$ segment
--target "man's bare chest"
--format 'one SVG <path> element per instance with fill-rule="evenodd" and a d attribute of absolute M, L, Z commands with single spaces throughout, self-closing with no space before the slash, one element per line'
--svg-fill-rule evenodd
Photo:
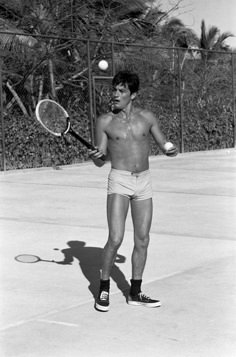
<path fill-rule="evenodd" d="M 149 134 L 150 129 L 149 124 L 142 120 L 118 120 L 114 119 L 109 125 L 107 128 L 107 133 L 108 137 L 112 140 L 142 140 L 148 136 Z"/>

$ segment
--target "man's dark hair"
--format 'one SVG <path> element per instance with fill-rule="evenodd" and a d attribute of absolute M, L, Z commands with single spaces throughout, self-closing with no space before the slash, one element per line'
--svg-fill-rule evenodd
<path fill-rule="evenodd" d="M 126 83 L 132 95 L 132 93 L 134 93 L 138 92 L 139 88 L 139 78 L 137 74 L 129 71 L 119 71 L 114 77 L 112 81 L 112 86 L 114 87 L 120 84 L 124 85 L 125 87 Z"/>

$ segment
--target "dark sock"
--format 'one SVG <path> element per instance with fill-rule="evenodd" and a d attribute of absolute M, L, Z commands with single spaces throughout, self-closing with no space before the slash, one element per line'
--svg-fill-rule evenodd
<path fill-rule="evenodd" d="M 102 280 L 101 278 L 100 283 L 100 291 L 105 291 L 109 292 L 110 288 L 110 279 L 106 280 Z"/>
<path fill-rule="evenodd" d="M 139 294 L 141 291 L 141 286 L 142 280 L 138 280 L 132 279 L 130 280 L 131 284 L 130 295 L 134 296 Z"/>

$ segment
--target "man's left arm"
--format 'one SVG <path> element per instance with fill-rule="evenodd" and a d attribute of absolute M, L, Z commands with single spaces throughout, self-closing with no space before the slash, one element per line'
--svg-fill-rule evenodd
<path fill-rule="evenodd" d="M 176 147 L 173 143 L 168 142 L 161 130 L 157 119 L 152 112 L 148 112 L 148 117 L 150 121 L 151 126 L 150 127 L 150 132 L 153 137 L 155 141 L 158 145 L 164 154 L 168 156 L 176 156 L 178 152 L 177 148 Z"/>

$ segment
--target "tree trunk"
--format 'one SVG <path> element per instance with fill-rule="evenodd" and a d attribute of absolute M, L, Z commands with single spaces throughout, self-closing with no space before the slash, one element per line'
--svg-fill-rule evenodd
<path fill-rule="evenodd" d="M 53 67 L 53 63 L 51 58 L 48 59 L 49 71 L 50 80 L 52 95 L 53 99 L 57 100 L 56 99 L 57 95 L 56 97 L 55 83 L 54 76 Z"/>
<path fill-rule="evenodd" d="M 15 100 L 19 106 L 22 111 L 24 115 L 28 116 L 28 113 L 25 107 L 20 98 L 16 92 L 7 80 L 6 85 L 8 89 L 9 89 L 13 96 Z"/>

